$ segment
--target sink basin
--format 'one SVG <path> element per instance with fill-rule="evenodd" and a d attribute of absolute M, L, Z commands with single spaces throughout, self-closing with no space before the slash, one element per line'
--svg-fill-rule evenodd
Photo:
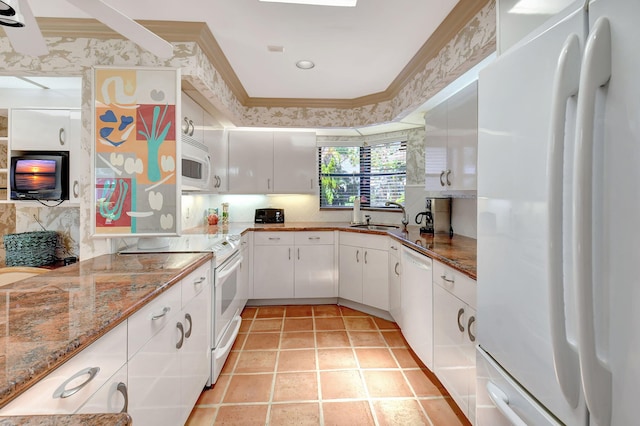
<path fill-rule="evenodd" d="M 353 224 L 355 225 L 351 225 L 351 227 L 358 228 L 360 228 L 372 230 L 386 230 L 397 229 L 400 227 L 395 225 L 381 224 Z"/>

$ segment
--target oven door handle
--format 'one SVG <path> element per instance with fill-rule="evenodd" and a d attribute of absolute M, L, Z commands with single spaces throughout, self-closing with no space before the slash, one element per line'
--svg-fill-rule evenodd
<path fill-rule="evenodd" d="M 217 287 L 224 282 L 225 279 L 237 269 L 240 265 L 243 259 L 242 255 L 237 255 L 237 259 L 230 264 L 228 264 L 221 268 L 221 270 L 216 280 L 215 286 Z"/>

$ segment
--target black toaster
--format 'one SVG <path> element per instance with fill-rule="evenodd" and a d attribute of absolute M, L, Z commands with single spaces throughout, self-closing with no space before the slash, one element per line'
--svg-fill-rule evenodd
<path fill-rule="evenodd" d="M 284 211 L 283 209 L 271 208 L 260 208 L 255 210 L 255 218 L 254 223 L 284 223 L 285 220 Z"/>

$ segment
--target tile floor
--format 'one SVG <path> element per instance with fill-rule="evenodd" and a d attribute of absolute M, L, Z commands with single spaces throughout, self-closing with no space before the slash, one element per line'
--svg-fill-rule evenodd
<path fill-rule="evenodd" d="M 191 426 L 214 425 L 439 425 L 468 425 L 467 421 L 437 379 L 426 369 L 409 349 L 396 324 L 349 308 L 333 305 L 314 306 L 274 306 L 245 308 L 240 333 L 219 379 L 213 388 L 203 392 L 191 414 L 187 424 Z"/>

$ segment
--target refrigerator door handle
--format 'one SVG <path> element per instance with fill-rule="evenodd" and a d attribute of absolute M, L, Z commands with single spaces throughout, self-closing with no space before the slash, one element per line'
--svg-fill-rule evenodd
<path fill-rule="evenodd" d="M 611 76 L 611 39 L 609 19 L 600 16 L 593 26 L 586 43 L 579 89 L 580 96 L 578 100 L 576 129 L 573 212 L 574 220 L 574 276 L 577 284 L 576 288 L 579 355 L 583 387 L 587 406 L 597 425 L 608 426 L 611 422 L 612 400 L 612 376 L 605 362 L 599 359 L 596 351 L 592 261 L 592 232 L 594 224 L 592 219 L 594 127 L 596 96 L 598 88 L 608 83 Z"/>
<path fill-rule="evenodd" d="M 547 229 L 550 247 L 547 252 L 548 276 L 551 334 L 554 367 L 557 380 L 566 400 L 573 409 L 578 406 L 580 391 L 580 380 L 579 361 L 576 347 L 570 343 L 567 337 L 564 290 L 565 286 L 563 268 L 563 177 L 566 116 L 567 101 L 578 93 L 581 59 L 581 50 L 579 37 L 572 33 L 566 40 L 559 55 L 554 78 L 551 111 L 550 137 L 547 161 L 548 165 L 547 183 L 548 197 L 548 218 Z"/>
<path fill-rule="evenodd" d="M 496 385 L 492 382 L 488 380 L 486 387 L 490 398 L 494 404 L 503 415 L 515 426 L 528 426 L 517 414 L 509 405 L 509 399 L 507 395 Z"/>

